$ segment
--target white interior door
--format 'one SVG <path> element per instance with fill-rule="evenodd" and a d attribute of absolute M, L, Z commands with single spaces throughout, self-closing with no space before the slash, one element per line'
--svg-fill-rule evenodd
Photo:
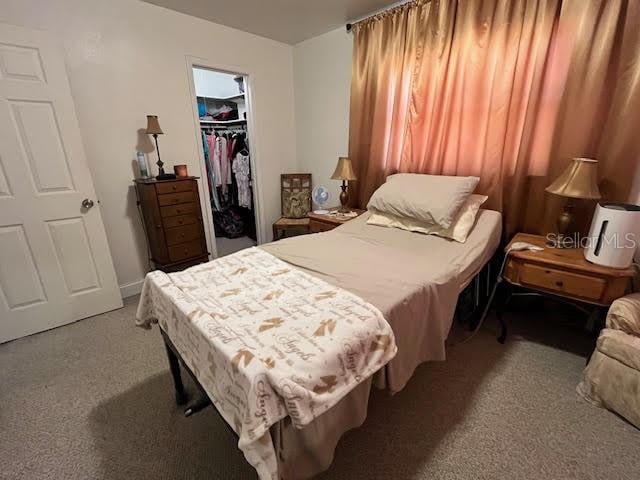
<path fill-rule="evenodd" d="M 120 295 L 93 184 L 86 162 L 62 53 L 55 40 L 44 32 L 0 24 L 0 343 L 41 331 L 122 306 Z"/>

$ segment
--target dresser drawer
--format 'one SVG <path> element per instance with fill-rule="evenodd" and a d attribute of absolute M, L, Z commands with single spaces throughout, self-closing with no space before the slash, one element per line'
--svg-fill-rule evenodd
<path fill-rule="evenodd" d="M 169 217 L 173 216 L 182 215 L 192 214 L 196 213 L 199 207 L 196 203 L 190 203 L 186 204 L 182 204 L 171 206 L 160 207 L 162 217 Z"/>
<path fill-rule="evenodd" d="M 174 182 L 160 183 L 156 184 L 156 192 L 160 195 L 180 192 L 191 191 L 193 190 L 194 183 L 190 181 L 178 181 Z"/>
<path fill-rule="evenodd" d="M 185 226 L 165 229 L 165 234 L 167 245 L 171 246 L 182 243 L 197 239 L 201 237 L 201 228 L 199 224 L 193 224 L 191 225 Z"/>
<path fill-rule="evenodd" d="M 588 276 L 527 263 L 521 266 L 520 275 L 520 283 L 533 287 L 538 287 L 543 289 L 586 299 L 597 301 L 601 299 L 606 287 L 606 280 L 601 278 Z"/>
<path fill-rule="evenodd" d="M 199 223 L 199 218 L 195 215 L 181 215 L 168 217 L 163 218 L 163 223 L 166 228 L 170 228 L 189 225 L 195 224 Z"/>
<path fill-rule="evenodd" d="M 194 202 L 196 200 L 195 195 L 193 191 L 186 192 L 181 192 L 170 194 L 158 195 L 158 202 L 160 206 L 174 205 L 178 204 Z"/>
<path fill-rule="evenodd" d="M 310 222 L 309 226 L 311 233 L 317 233 L 327 231 L 334 229 L 336 225 L 326 223 L 318 221 L 314 219 L 311 219 Z"/>
<path fill-rule="evenodd" d="M 204 254 L 201 240 L 196 240 L 188 242 L 171 246 L 168 246 L 169 257 L 172 262 L 178 262 L 187 259 L 199 256 Z"/>

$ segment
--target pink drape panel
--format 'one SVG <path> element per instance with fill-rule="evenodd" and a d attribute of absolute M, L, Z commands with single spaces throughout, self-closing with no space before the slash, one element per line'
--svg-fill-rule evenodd
<path fill-rule="evenodd" d="M 355 186 L 357 204 L 365 205 L 373 191 L 393 172 L 408 172 L 481 176 L 478 191 L 490 195 L 488 207 L 504 211 L 509 232 L 522 228 L 533 231 L 547 229 L 560 201 L 544 194 L 544 188 L 567 164 L 572 156 L 594 156 L 599 159 L 604 189 L 609 198 L 624 200 L 629 192 L 634 168 L 640 158 L 640 132 L 633 134 L 633 121 L 637 127 L 640 107 L 640 54 L 638 1 L 614 0 L 444 0 L 440 1 L 418 1 L 359 24 L 355 29 L 350 129 L 350 153 L 358 178 Z"/>

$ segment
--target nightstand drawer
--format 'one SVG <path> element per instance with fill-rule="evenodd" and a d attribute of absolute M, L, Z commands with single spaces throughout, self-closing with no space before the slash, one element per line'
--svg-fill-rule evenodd
<path fill-rule="evenodd" d="M 158 202 L 161 207 L 163 206 L 194 202 L 195 198 L 194 192 L 190 191 L 186 192 L 181 192 L 170 194 L 158 195 Z"/>
<path fill-rule="evenodd" d="M 309 225 L 309 226 L 311 233 L 317 233 L 331 230 L 337 226 L 335 225 L 326 223 L 318 221 L 314 219 L 311 219 Z"/>
<path fill-rule="evenodd" d="M 178 262 L 187 259 L 199 256 L 204 254 L 201 240 L 195 240 L 190 242 L 189 242 L 171 246 L 168 247 L 169 257 L 172 262 Z"/>
<path fill-rule="evenodd" d="M 156 183 L 156 190 L 159 195 L 167 194 L 188 191 L 193 191 L 194 182 L 188 181 L 175 181 L 177 182 L 161 183 Z"/>
<path fill-rule="evenodd" d="M 199 218 L 195 215 L 182 215 L 178 216 L 165 217 L 163 220 L 163 223 L 166 228 L 170 228 L 184 226 L 199 223 Z"/>
<path fill-rule="evenodd" d="M 583 275 L 527 263 L 520 268 L 520 283 L 532 287 L 538 287 L 543 289 L 596 301 L 601 300 L 607 284 L 605 279 L 596 277 Z"/>
<path fill-rule="evenodd" d="M 199 224 L 194 224 L 186 226 L 165 229 L 165 233 L 167 245 L 171 246 L 177 244 L 186 242 L 197 239 L 201 237 L 201 228 Z"/>
<path fill-rule="evenodd" d="M 181 215 L 196 213 L 198 209 L 199 205 L 195 203 L 191 203 L 187 204 L 178 204 L 180 205 L 161 207 L 160 209 L 162 217 L 167 217 Z"/>

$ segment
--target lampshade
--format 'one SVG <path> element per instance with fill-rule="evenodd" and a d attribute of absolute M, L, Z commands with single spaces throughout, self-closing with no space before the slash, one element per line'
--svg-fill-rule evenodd
<path fill-rule="evenodd" d="M 351 161 L 348 157 L 339 157 L 338 163 L 334 172 L 330 179 L 337 180 L 346 180 L 348 181 L 357 179 L 353 171 Z"/>
<path fill-rule="evenodd" d="M 547 192 L 561 196 L 573 198 L 588 199 L 599 199 L 601 196 L 597 182 L 597 160 L 586 158 L 574 158 L 572 162 L 562 174 L 550 185 L 546 189 Z"/>
<path fill-rule="evenodd" d="M 149 134 L 163 134 L 163 132 L 160 126 L 158 121 L 158 117 L 155 115 L 147 115 L 147 124 L 146 133 Z"/>

